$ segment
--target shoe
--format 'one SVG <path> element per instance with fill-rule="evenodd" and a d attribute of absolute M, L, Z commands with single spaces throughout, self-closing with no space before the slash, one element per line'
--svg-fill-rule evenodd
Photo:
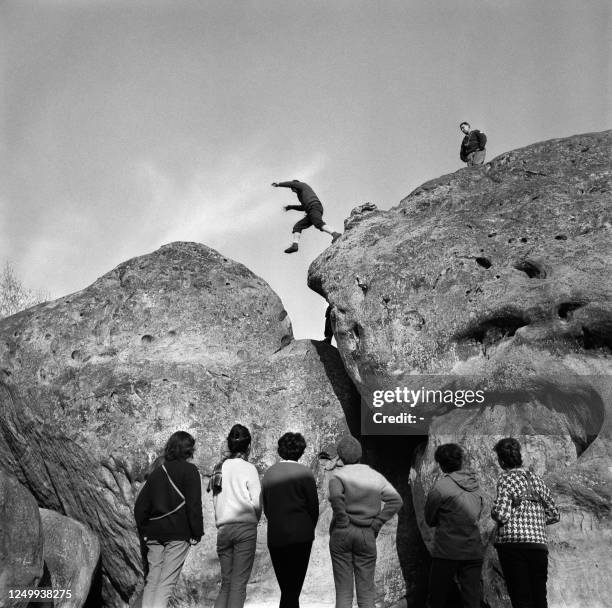
<path fill-rule="evenodd" d="M 332 235 L 332 244 L 336 242 L 342 235 L 342 233 L 337 232 L 333 232 Z"/>
<path fill-rule="evenodd" d="M 298 244 L 294 242 L 294 243 L 291 244 L 291 246 L 284 250 L 285 253 L 290 254 L 298 251 Z"/>

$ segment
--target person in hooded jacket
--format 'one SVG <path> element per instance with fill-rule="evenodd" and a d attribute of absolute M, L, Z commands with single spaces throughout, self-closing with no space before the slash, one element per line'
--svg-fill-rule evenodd
<path fill-rule="evenodd" d="M 434 456 L 443 473 L 427 496 L 425 508 L 425 519 L 428 526 L 435 527 L 435 532 L 429 583 L 428 608 L 444 608 L 456 575 L 460 589 L 460 594 L 463 608 L 479 608 L 481 593 L 481 573 L 484 551 L 478 524 L 484 505 L 484 498 L 474 474 L 470 471 L 462 469 L 463 463 L 463 450 L 456 444 L 443 444 L 436 449 Z"/>
<path fill-rule="evenodd" d="M 149 475 L 135 502 L 134 514 L 141 541 L 145 544 L 148 567 L 142 601 L 142 608 L 166 608 L 191 545 L 198 544 L 203 534 L 203 523 L 200 474 L 196 466 L 186 461 L 193 457 L 196 441 L 188 432 L 178 431 L 171 435 L 165 446 L 163 460 L 158 459 L 159 465 Z"/>

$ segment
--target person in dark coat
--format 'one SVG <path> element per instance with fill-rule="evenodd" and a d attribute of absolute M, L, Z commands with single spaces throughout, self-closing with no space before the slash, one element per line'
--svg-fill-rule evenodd
<path fill-rule="evenodd" d="M 302 231 L 314 225 L 319 230 L 327 233 L 331 235 L 333 244 L 342 234 L 331 227 L 323 221 L 323 207 L 318 197 L 310 186 L 303 182 L 294 179 L 290 181 L 272 183 L 272 187 L 285 187 L 289 188 L 297 195 L 300 205 L 288 205 L 284 206 L 285 211 L 295 210 L 298 211 L 303 211 L 307 214 L 294 225 L 292 232 L 292 243 L 285 251 L 285 253 L 293 253 L 298 251 L 300 237 Z"/>
<path fill-rule="evenodd" d="M 264 475 L 262 483 L 263 509 L 268 521 L 267 540 L 271 559 L 281 592 L 279 608 L 299 608 L 299 598 L 307 570 L 316 526 L 319 514 L 319 502 L 314 476 L 310 468 L 298 463 L 306 447 L 306 442 L 302 434 L 289 432 L 284 434 L 278 441 L 278 453 L 282 460 L 269 468 Z"/>
<path fill-rule="evenodd" d="M 504 438 L 497 443 L 494 448 L 503 471 L 498 480 L 496 498 L 490 514 L 497 524 L 495 544 L 508 591 L 513 608 L 547 608 L 547 590 L 548 556 L 546 527 L 559 521 L 560 515 L 550 491 L 540 476 L 523 467 L 519 441 L 513 438 Z"/>
<path fill-rule="evenodd" d="M 463 121 L 460 125 L 460 129 L 464 134 L 460 150 L 460 159 L 469 166 L 483 165 L 485 159 L 487 138 L 485 134 L 476 129 L 472 130 L 469 123 Z"/>
<path fill-rule="evenodd" d="M 478 522 L 484 507 L 484 498 L 474 474 L 470 471 L 463 469 L 463 452 L 460 446 L 453 444 L 443 444 L 436 449 L 434 457 L 444 474 L 434 485 L 427 496 L 425 508 L 425 519 L 428 526 L 435 527 L 435 532 L 429 583 L 428 608 L 444 608 L 453 587 L 453 580 L 456 575 L 460 588 L 462 608 L 480 608 L 481 577 L 484 549 L 480 534 Z"/>
<path fill-rule="evenodd" d="M 163 462 L 149 475 L 136 500 L 134 514 L 139 535 L 146 546 L 148 568 L 142 600 L 142 608 L 166 608 L 190 547 L 198 543 L 203 535 L 203 524 L 200 475 L 196 466 L 187 461 L 193 457 L 196 440 L 188 433 L 179 430 L 169 438 L 164 450 Z"/>

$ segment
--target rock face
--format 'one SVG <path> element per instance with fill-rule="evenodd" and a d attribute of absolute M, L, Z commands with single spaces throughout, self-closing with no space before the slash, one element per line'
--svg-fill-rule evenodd
<path fill-rule="evenodd" d="M 335 349 L 323 343 L 293 340 L 290 322 L 279 299 L 264 282 L 242 266 L 199 244 L 175 243 L 121 265 L 81 292 L 41 305 L 0 321 L 0 403 L 4 414 L 0 419 L 0 464 L 31 490 L 39 505 L 86 524 L 99 539 L 101 552 L 101 605 L 118 607 L 133 603 L 142 584 L 141 558 L 131 509 L 146 472 L 172 432 L 183 428 L 197 438 L 195 460 L 205 485 L 229 429 L 237 421 L 249 426 L 253 436 L 251 459 L 261 473 L 276 460 L 277 439 L 286 431 L 302 431 L 309 445 L 301 461 L 312 467 L 319 482 L 322 514 L 304 595 L 304 605 L 319 606 L 333 602 L 333 581 L 326 542 L 330 513 L 325 494 L 327 474 L 316 455 L 331 448 L 348 427 L 358 427 L 359 398 Z M 205 538 L 188 556 L 178 591 L 181 605 L 210 605 L 219 587 L 219 570 L 215 548 L 216 535 L 211 495 L 204 493 Z M 248 591 L 249 601 L 263 606 L 277 602 L 278 590 L 265 544 L 265 525 L 261 523 L 258 552 Z M 388 527 L 380 580 L 394 577 L 401 583 L 392 527 Z M 388 603 L 403 593 L 397 588 Z"/>
<path fill-rule="evenodd" d="M 463 377 L 469 385 L 492 391 L 493 398 L 479 406 L 433 408 L 422 432 L 430 437 L 426 445 L 415 451 L 416 437 L 406 438 L 406 451 L 412 454 L 411 492 L 422 538 L 430 545 L 432 534 L 421 517 L 424 498 L 436 476 L 432 453 L 439 444 L 452 441 L 464 445 L 490 497 L 499 471 L 491 451 L 497 438 L 512 435 L 521 440 L 526 463 L 544 474 L 562 510 L 562 522 L 550 528 L 549 598 L 551 606 L 608 606 L 612 585 L 603 565 L 609 556 L 611 475 L 607 464 L 612 453 L 610 420 L 612 327 L 610 225 L 612 131 L 548 141 L 503 154 L 481 168 L 467 168 L 423 184 L 391 210 L 354 214 L 343 237 L 311 265 L 308 284 L 332 304 L 332 324 L 343 362 L 366 404 L 371 404 L 372 389 L 418 386 L 427 378 L 440 385 Z M 491 607 L 510 606 L 492 549 L 485 566 L 485 598 Z M 482 535 L 489 539 L 493 524 L 485 518 Z M 407 578 L 418 579 L 417 570 L 409 570 Z M 409 604 L 420 605 L 409 592 Z"/>
<path fill-rule="evenodd" d="M 16 479 L 0 469 L 0 608 L 25 606 L 29 603 L 10 599 L 9 590 L 37 587 L 43 575 L 43 537 L 40 519 L 36 502 L 30 494 Z"/>
<path fill-rule="evenodd" d="M 89 528 L 74 520 L 47 509 L 40 509 L 40 514 L 43 530 L 44 540 L 44 561 L 50 573 L 53 588 L 70 590 L 72 596 L 54 600 L 56 608 L 80 608 L 84 606 L 89 594 L 92 582 L 100 557 L 100 545 L 98 539 Z"/>

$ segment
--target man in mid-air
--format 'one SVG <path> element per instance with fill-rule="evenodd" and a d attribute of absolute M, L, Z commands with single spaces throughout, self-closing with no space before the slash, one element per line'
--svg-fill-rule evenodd
<path fill-rule="evenodd" d="M 319 230 L 332 235 L 332 244 L 342 235 L 323 221 L 323 207 L 318 197 L 309 185 L 298 180 L 290 180 L 292 181 L 278 182 L 271 183 L 273 187 L 285 187 L 289 188 L 297 195 L 300 205 L 288 205 L 284 206 L 285 211 L 295 210 L 298 211 L 303 211 L 307 214 L 294 225 L 292 232 L 292 243 L 284 252 L 290 254 L 298 251 L 299 242 L 302 230 L 306 229 L 313 225 Z"/>
<path fill-rule="evenodd" d="M 460 159 L 469 166 L 483 165 L 486 151 L 485 150 L 487 139 L 485 134 L 476 129 L 472 130 L 469 123 L 463 121 L 460 125 L 460 129 L 465 135 L 462 141 L 460 152 Z"/>

